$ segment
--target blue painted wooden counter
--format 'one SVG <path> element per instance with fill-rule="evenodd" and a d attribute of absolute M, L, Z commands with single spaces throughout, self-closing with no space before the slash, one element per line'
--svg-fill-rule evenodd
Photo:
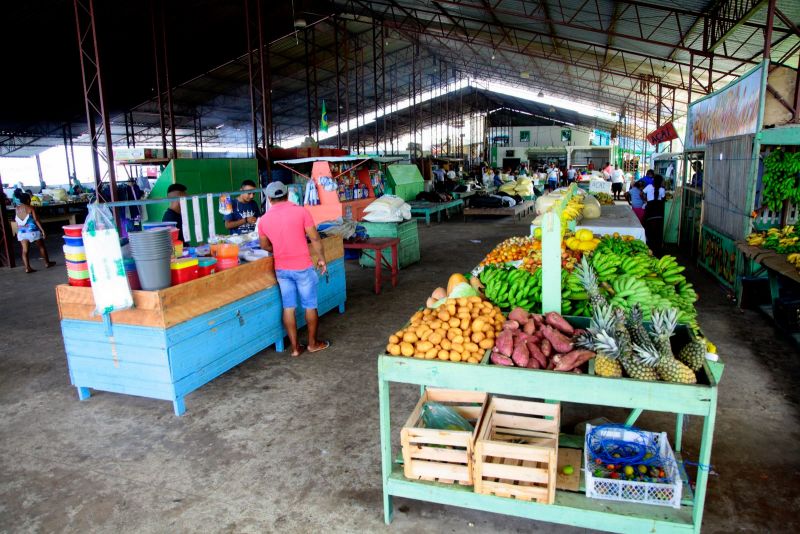
<path fill-rule="evenodd" d="M 177 416 L 185 412 L 184 396 L 273 344 L 277 351 L 283 351 L 285 334 L 281 319 L 282 309 L 278 286 L 274 285 L 211 311 L 167 328 L 105 323 L 64 318 L 61 323 L 71 382 L 78 390 L 80 400 L 90 397 L 90 389 L 135 395 L 172 401 Z M 329 263 L 329 273 L 320 278 L 318 289 L 318 310 L 321 315 L 335 308 L 343 314 L 346 297 L 346 286 L 343 257 Z M 298 308 L 298 327 L 305 324 L 304 311 Z"/>

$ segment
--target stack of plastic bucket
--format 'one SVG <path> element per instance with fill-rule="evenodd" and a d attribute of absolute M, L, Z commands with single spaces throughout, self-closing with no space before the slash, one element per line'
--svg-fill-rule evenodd
<path fill-rule="evenodd" d="M 164 289 L 171 285 L 171 275 L 170 262 L 172 254 L 172 241 L 169 229 L 164 227 L 157 227 L 152 229 L 139 232 L 133 232 L 129 234 L 130 246 L 141 288 L 148 291 Z"/>
<path fill-rule="evenodd" d="M 126 276 L 128 280 L 130 289 L 133 290 L 140 290 L 141 286 L 139 280 L 137 270 L 136 272 L 135 260 L 131 258 L 124 258 L 123 263 L 125 271 Z"/>
<path fill-rule="evenodd" d="M 82 231 L 83 225 L 67 225 L 63 227 L 65 244 L 63 248 L 67 270 L 69 285 L 89 287 L 91 285 L 90 280 L 88 265 L 82 238 Z"/>

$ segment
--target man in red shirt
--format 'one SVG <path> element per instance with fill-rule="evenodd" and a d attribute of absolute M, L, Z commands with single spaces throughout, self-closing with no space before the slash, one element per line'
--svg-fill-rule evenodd
<path fill-rule="evenodd" d="M 318 315 L 317 306 L 317 294 L 318 274 L 313 265 L 306 238 L 310 240 L 311 245 L 318 259 L 317 266 L 320 274 L 325 274 L 327 267 L 319 234 L 310 214 L 306 209 L 288 201 L 288 188 L 281 182 L 273 182 L 268 185 L 266 192 L 270 202 L 270 209 L 260 218 L 258 226 L 261 248 L 273 253 L 277 278 L 280 288 L 283 307 L 283 322 L 292 347 L 292 356 L 299 356 L 306 348 L 298 343 L 297 327 L 295 313 L 298 302 L 305 310 L 305 315 L 308 327 L 308 351 L 313 353 L 323 350 L 329 346 L 330 342 L 317 340 Z"/>

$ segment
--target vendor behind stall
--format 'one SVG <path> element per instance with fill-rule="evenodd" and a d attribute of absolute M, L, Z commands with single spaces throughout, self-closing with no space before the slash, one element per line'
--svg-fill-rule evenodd
<path fill-rule="evenodd" d="M 185 185 L 178 183 L 174 183 L 169 186 L 167 190 L 167 197 L 176 199 L 169 206 L 162 218 L 162 222 L 176 222 L 178 230 L 179 230 L 178 239 L 185 242 L 182 230 L 182 216 L 181 211 L 180 198 L 187 196 L 187 188 Z"/>
<path fill-rule="evenodd" d="M 257 222 L 261 248 L 273 253 L 276 276 L 280 289 L 283 308 L 283 321 L 292 349 L 292 356 L 298 356 L 306 349 L 298 343 L 298 338 L 295 311 L 298 305 L 304 307 L 308 330 L 308 341 L 307 350 L 312 353 L 323 350 L 331 344 L 327 341 L 319 341 L 317 337 L 318 315 L 317 289 L 318 279 L 317 268 L 321 276 L 327 272 L 327 268 L 322 243 L 313 220 L 307 209 L 288 201 L 288 188 L 281 181 L 269 183 L 266 190 L 271 206 L 268 212 Z M 310 240 L 311 245 L 318 258 L 316 270 L 312 262 L 306 238 Z"/>
<path fill-rule="evenodd" d="M 247 234 L 251 232 L 255 231 L 257 219 L 262 215 L 259 206 L 254 200 L 254 193 L 250 192 L 256 190 L 256 185 L 254 181 L 248 179 L 243 181 L 241 185 L 241 190 L 249 191 L 241 194 L 232 200 L 231 204 L 232 212 L 224 216 L 226 229 L 228 229 L 231 235 Z"/>

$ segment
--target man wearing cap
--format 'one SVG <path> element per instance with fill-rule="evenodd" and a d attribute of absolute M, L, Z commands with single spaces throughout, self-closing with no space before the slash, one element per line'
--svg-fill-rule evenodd
<path fill-rule="evenodd" d="M 162 217 L 162 222 L 176 222 L 178 230 L 178 239 L 183 242 L 185 242 L 182 230 L 182 217 L 181 212 L 180 197 L 185 197 L 187 192 L 187 188 L 185 185 L 178 183 L 172 183 L 167 190 L 167 197 L 176 199 L 169 206 Z"/>
<path fill-rule="evenodd" d="M 325 274 L 327 267 L 320 237 L 310 213 L 306 209 L 288 201 L 288 188 L 281 182 L 271 182 L 265 190 L 270 203 L 270 209 L 259 220 L 257 228 L 262 249 L 272 252 L 283 305 L 283 321 L 292 349 L 292 356 L 299 356 L 306 348 L 299 344 L 295 314 L 295 310 L 299 303 L 305 310 L 305 315 L 308 327 L 308 341 L 307 350 L 312 353 L 323 350 L 329 346 L 330 342 L 317 340 L 318 313 L 317 308 L 317 292 L 318 276 L 311 259 L 307 237 L 318 259 L 316 266 L 321 274 Z"/>

